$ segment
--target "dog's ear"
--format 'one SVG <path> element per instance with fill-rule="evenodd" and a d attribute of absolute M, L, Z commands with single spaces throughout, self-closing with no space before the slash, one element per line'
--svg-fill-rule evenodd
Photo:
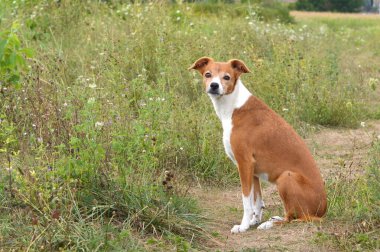
<path fill-rule="evenodd" d="M 250 71 L 243 61 L 235 59 L 230 60 L 229 62 L 234 70 L 238 72 L 239 75 L 243 73 L 250 73 Z"/>
<path fill-rule="evenodd" d="M 188 70 L 192 70 L 193 69 L 197 70 L 202 74 L 204 71 L 205 65 L 206 67 L 209 63 L 215 61 L 212 58 L 208 57 L 202 57 L 193 63 L 188 69 Z"/>

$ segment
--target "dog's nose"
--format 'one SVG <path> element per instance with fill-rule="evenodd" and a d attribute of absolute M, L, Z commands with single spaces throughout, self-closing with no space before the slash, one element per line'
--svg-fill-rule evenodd
<path fill-rule="evenodd" d="M 219 84 L 215 82 L 211 83 L 210 86 L 211 90 L 217 90 L 219 88 Z"/>

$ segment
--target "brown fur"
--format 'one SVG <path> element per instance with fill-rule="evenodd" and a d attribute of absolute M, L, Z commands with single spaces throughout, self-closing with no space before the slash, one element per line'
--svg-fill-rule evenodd
<path fill-rule="evenodd" d="M 285 219 L 289 221 L 293 219 L 302 218 L 306 216 L 312 216 L 321 217 L 325 214 L 327 206 L 326 195 L 322 178 L 314 160 L 306 145 L 290 125 L 260 100 L 253 96 L 241 108 L 234 111 L 232 119 L 234 125 L 231 135 L 231 143 L 234 154 L 238 164 L 241 177 L 249 176 L 253 172 L 254 177 L 264 173 L 268 174 L 268 181 L 276 184 L 281 198 L 284 204 L 286 214 Z M 250 191 L 251 178 L 247 177 L 241 180 L 243 194 L 247 196 Z"/>

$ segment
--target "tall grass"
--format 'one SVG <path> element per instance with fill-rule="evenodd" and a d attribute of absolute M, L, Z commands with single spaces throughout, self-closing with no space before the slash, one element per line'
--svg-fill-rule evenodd
<path fill-rule="evenodd" d="M 327 181 L 327 186 L 329 198 L 329 202 L 328 219 L 332 219 L 350 223 L 351 228 L 347 230 L 338 232 L 333 234 L 324 232 L 320 232 L 317 237 L 317 241 L 323 243 L 329 242 L 334 244 L 340 248 L 349 251 L 358 250 L 371 250 L 380 248 L 380 243 L 378 239 L 380 232 L 380 193 L 379 195 L 380 187 L 380 140 L 375 140 L 369 154 L 369 162 L 364 174 L 356 174 L 348 169 L 342 169 L 337 178 Z"/>
<path fill-rule="evenodd" d="M 71 250 L 82 248 L 86 250 L 143 249 L 147 246 L 159 246 L 156 242 L 140 243 L 139 239 L 149 240 L 147 236 L 166 237 L 165 241 L 185 249 L 206 236 L 203 227 L 204 221 L 194 200 L 187 196 L 192 181 L 202 181 L 222 185 L 239 180 L 235 169 L 226 159 L 221 142 L 221 128 L 196 74 L 185 70 L 196 58 L 207 55 L 219 60 L 238 58 L 244 60 L 254 73 L 244 76 L 243 80 L 249 88 L 289 121 L 304 136 L 316 124 L 336 126 L 354 126 L 367 115 L 362 100 L 368 89 L 365 80 L 348 82 L 340 66 L 343 49 L 335 41 L 345 42 L 333 34 L 321 32 L 315 27 L 290 26 L 276 21 L 265 23 L 258 9 L 251 5 L 236 5 L 241 11 L 225 13 L 224 4 L 218 13 L 201 14 L 198 4 L 166 4 L 162 3 L 122 4 L 117 2 L 47 1 L 2 1 L 1 29 L 7 30 L 17 21 L 20 25 L 17 35 L 23 46 L 34 51 L 27 61 L 27 67 L 18 69 L 21 79 L 15 84 L 1 80 L 0 128 L 5 129 L 1 144 L 8 144 L 6 139 L 16 139 L 0 158 L 0 177 L 3 182 L 0 188 L 0 215 L 5 224 L 1 226 L 1 246 L 10 249 L 55 250 L 61 248 Z M 169 180 L 167 174 L 175 174 Z"/>

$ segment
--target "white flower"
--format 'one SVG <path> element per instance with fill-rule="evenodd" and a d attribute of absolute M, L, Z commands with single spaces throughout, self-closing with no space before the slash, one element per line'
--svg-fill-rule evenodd
<path fill-rule="evenodd" d="M 95 99 L 96 98 L 92 97 L 88 99 L 88 104 L 94 104 L 95 103 Z"/>
<path fill-rule="evenodd" d="M 282 111 L 286 112 L 290 110 L 287 108 L 282 108 Z"/>
<path fill-rule="evenodd" d="M 180 150 L 183 151 L 185 149 L 182 147 L 180 147 Z"/>
<path fill-rule="evenodd" d="M 365 122 L 362 122 L 360 123 L 361 127 L 365 127 L 366 126 Z"/>
<path fill-rule="evenodd" d="M 94 89 L 98 86 L 94 83 L 90 84 L 89 83 L 89 87 L 93 89 Z"/>
<path fill-rule="evenodd" d="M 101 129 L 104 125 L 104 122 L 99 122 L 98 120 L 95 124 L 95 128 L 97 129 Z"/>

